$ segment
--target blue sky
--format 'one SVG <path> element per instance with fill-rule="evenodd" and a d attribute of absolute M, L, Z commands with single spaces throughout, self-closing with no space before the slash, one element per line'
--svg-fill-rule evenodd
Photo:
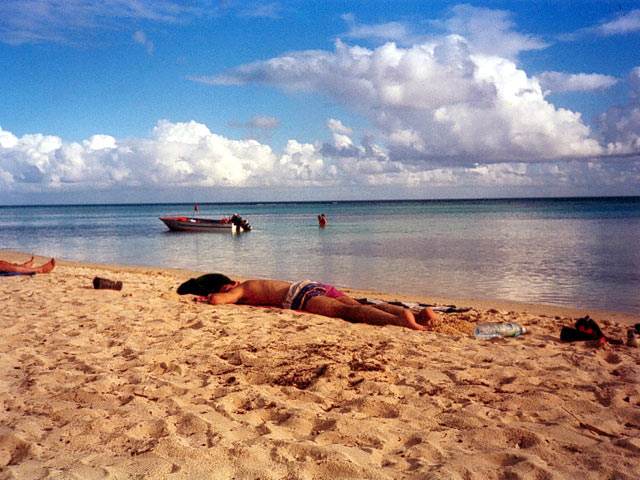
<path fill-rule="evenodd" d="M 0 204 L 377 199 L 394 198 L 461 198 L 518 196 L 640 195 L 640 4 L 628 1 L 481 1 L 470 3 L 435 1 L 286 1 L 140 0 L 3 0 L 0 4 Z"/>

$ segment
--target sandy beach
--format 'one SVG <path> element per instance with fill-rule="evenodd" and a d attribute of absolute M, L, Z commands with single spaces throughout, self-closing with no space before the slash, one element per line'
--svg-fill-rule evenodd
<path fill-rule="evenodd" d="M 640 321 L 640 317 L 513 303 L 419 297 L 364 291 L 346 291 L 353 296 L 471 307 L 468 312 L 443 314 L 443 321 L 434 331 L 418 332 L 392 326 L 376 327 L 287 310 L 236 305 L 212 306 L 193 302 L 193 297 L 176 295 L 178 284 L 203 272 L 59 262 L 52 273 L 29 276 L 0 277 L 0 326 L 3 332 L 0 344 L 0 480 L 9 479 L 520 479 L 636 479 L 640 470 L 640 348 L 596 342 L 561 343 L 559 331 L 587 313 L 596 319 L 607 336 L 624 340 L 629 326 Z M 476 322 L 517 322 L 528 330 L 519 338 L 480 340 L 471 335 Z M 92 289 L 95 275 L 124 282 L 121 291 Z M 29 254 L 1 251 L 1 260 L 25 262 Z M 36 265 L 49 259 L 36 256 Z"/>

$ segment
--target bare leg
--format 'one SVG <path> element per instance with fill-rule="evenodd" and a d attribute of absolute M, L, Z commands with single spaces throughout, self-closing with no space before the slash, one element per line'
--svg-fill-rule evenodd
<path fill-rule="evenodd" d="M 56 262 L 54 258 L 53 257 L 50 261 L 44 264 L 39 267 L 35 268 L 37 274 L 38 273 L 48 273 L 53 270 L 56 264 Z"/>
<path fill-rule="evenodd" d="M 334 318 L 341 318 L 347 321 L 377 325 L 395 325 L 417 330 L 426 330 L 426 327 L 417 323 L 415 318 L 411 311 L 407 309 L 401 309 L 396 313 L 387 312 L 375 307 L 366 305 L 362 305 L 357 302 L 354 304 L 323 296 L 318 296 L 310 299 L 305 306 L 306 311 Z"/>
<path fill-rule="evenodd" d="M 20 265 L 27 267 L 31 267 L 33 265 L 34 259 L 34 255 L 32 254 L 31 258 L 26 262 Z"/>
<path fill-rule="evenodd" d="M 415 314 L 415 319 L 417 323 L 431 329 L 436 325 L 441 322 L 440 318 L 431 308 L 427 307 Z M 407 309 L 403 307 L 386 303 L 371 305 L 373 307 L 397 316 Z M 338 297 L 337 300 L 348 305 L 362 305 L 356 300 L 348 296 Z"/>
<path fill-rule="evenodd" d="M 433 328 L 443 320 L 439 317 L 431 308 L 427 307 L 422 310 L 416 315 L 416 321 L 420 324 L 425 326 L 429 328 Z"/>
<path fill-rule="evenodd" d="M 33 273 L 47 273 L 51 271 L 55 266 L 55 259 L 52 258 L 50 261 L 40 266 L 35 268 L 22 265 L 18 265 L 8 262 L 0 260 L 0 272 L 5 272 L 24 273 L 28 274 Z"/>

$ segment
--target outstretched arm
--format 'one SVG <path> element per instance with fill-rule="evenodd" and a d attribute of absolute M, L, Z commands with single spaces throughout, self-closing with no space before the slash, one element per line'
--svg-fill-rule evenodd
<path fill-rule="evenodd" d="M 213 305 L 226 304 L 234 304 L 238 302 L 244 295 L 244 289 L 242 284 L 240 284 L 226 292 L 220 293 L 209 294 L 207 297 L 208 303 Z"/>

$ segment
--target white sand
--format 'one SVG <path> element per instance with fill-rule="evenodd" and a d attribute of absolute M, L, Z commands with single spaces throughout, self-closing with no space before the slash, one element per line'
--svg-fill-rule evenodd
<path fill-rule="evenodd" d="M 271 479 L 576 478 L 637 479 L 640 468 L 640 349 L 594 342 L 560 343 L 560 326 L 573 324 L 584 312 L 559 308 L 440 299 L 444 303 L 475 307 L 470 312 L 444 315 L 445 321 L 437 332 L 417 332 L 395 327 L 375 327 L 286 310 L 230 305 L 212 307 L 175 294 L 175 290 L 192 272 L 60 262 L 52 274 L 0 278 L 0 409 L 0 479 L 129 479 Z M 516 339 L 476 340 L 470 334 L 475 321 L 517 321 L 530 332 Z M 608 336 L 626 338 L 626 324 L 640 322 L 638 317 L 600 313 L 594 316 Z M 94 290 L 90 284 L 95 275 L 123 281 L 123 291 Z M 420 301 L 431 299 L 359 291 L 352 295 Z M 25 261 L 28 255 L 0 251 L 0 260 Z"/>

